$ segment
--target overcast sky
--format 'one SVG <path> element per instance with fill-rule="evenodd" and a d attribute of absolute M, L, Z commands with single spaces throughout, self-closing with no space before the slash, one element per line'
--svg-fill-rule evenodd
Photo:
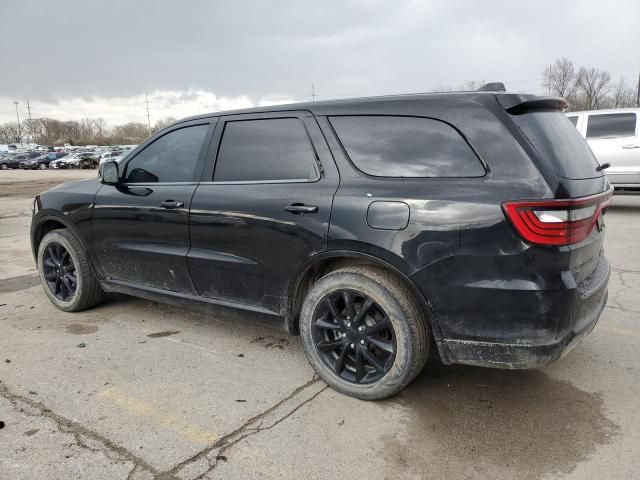
<path fill-rule="evenodd" d="M 565 55 L 579 65 L 608 69 L 616 80 L 621 75 L 630 83 L 636 82 L 640 66 L 640 0 L 579 1 L 371 1 L 225 1 L 128 0 L 56 1 L 0 0 L 0 56 L 0 122 L 16 120 L 14 101 L 18 101 L 21 119 L 26 113 L 26 99 L 30 101 L 33 115 L 65 119 L 102 116 L 110 123 L 147 120 L 143 95 L 148 91 L 152 121 L 170 115 L 178 118 L 197 113 L 261 104 L 311 100 L 311 84 L 315 84 L 317 99 L 427 91 L 472 80 L 503 81 L 510 90 L 542 93 L 541 74 L 546 65 Z"/>

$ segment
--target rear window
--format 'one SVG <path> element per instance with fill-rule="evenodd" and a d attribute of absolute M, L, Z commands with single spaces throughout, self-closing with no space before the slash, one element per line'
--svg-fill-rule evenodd
<path fill-rule="evenodd" d="M 468 143 L 452 126 L 440 121 L 426 118 L 393 116 L 336 116 L 329 119 L 351 161 L 361 171 L 372 176 L 389 177 L 481 177 L 486 173 L 482 164 Z"/>
<path fill-rule="evenodd" d="M 537 152 L 541 161 L 545 163 L 560 176 L 569 179 L 581 179 L 602 176 L 596 169 L 599 165 L 589 146 L 566 116 L 561 112 L 554 110 L 534 111 L 517 115 L 512 115 L 512 118 Z"/>
<path fill-rule="evenodd" d="M 632 113 L 621 113 L 617 114 L 599 114 L 589 115 L 587 126 L 587 130 L 586 137 L 590 139 L 628 137 L 635 135 L 636 127 L 636 114 Z"/>

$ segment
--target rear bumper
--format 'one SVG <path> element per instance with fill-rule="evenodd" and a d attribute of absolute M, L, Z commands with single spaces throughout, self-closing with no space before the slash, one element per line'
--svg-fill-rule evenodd
<path fill-rule="evenodd" d="M 561 303 L 554 300 L 555 306 L 544 317 L 552 317 L 555 310 L 557 316 L 557 326 L 565 326 L 554 333 L 548 330 L 546 335 L 533 337 L 526 334 L 535 330 L 535 324 L 529 324 L 534 319 L 530 314 L 519 318 L 511 317 L 511 323 L 519 325 L 523 333 L 521 337 L 507 341 L 487 341 L 483 338 L 475 339 L 467 337 L 463 339 L 443 338 L 437 342 L 443 363 L 448 364 L 456 363 L 507 369 L 524 369 L 539 368 L 564 356 L 579 344 L 594 328 L 606 304 L 608 295 L 607 286 L 610 274 L 610 266 L 602 256 L 596 269 L 591 276 L 566 293 Z M 545 299 L 545 293 L 538 291 L 532 296 L 535 300 L 528 302 L 526 310 L 539 307 L 538 313 L 549 306 Z M 518 317 L 516 310 L 511 313 Z M 529 319 L 522 323 L 523 318 Z"/>

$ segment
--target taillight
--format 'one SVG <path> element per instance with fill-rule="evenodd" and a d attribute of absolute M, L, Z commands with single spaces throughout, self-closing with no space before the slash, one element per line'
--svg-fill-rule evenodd
<path fill-rule="evenodd" d="M 603 210 L 612 202 L 612 189 L 600 194 L 576 199 L 566 200 L 510 201 L 503 204 L 504 212 L 522 238 L 531 243 L 541 245 L 567 245 L 581 242 L 589 236 Z"/>

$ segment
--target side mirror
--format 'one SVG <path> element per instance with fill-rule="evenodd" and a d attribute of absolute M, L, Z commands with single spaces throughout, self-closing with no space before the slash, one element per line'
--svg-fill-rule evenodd
<path fill-rule="evenodd" d="M 102 183 L 110 185 L 115 185 L 119 183 L 119 179 L 118 164 L 114 161 L 108 161 L 103 164 L 101 168 L 102 179 Z"/>

